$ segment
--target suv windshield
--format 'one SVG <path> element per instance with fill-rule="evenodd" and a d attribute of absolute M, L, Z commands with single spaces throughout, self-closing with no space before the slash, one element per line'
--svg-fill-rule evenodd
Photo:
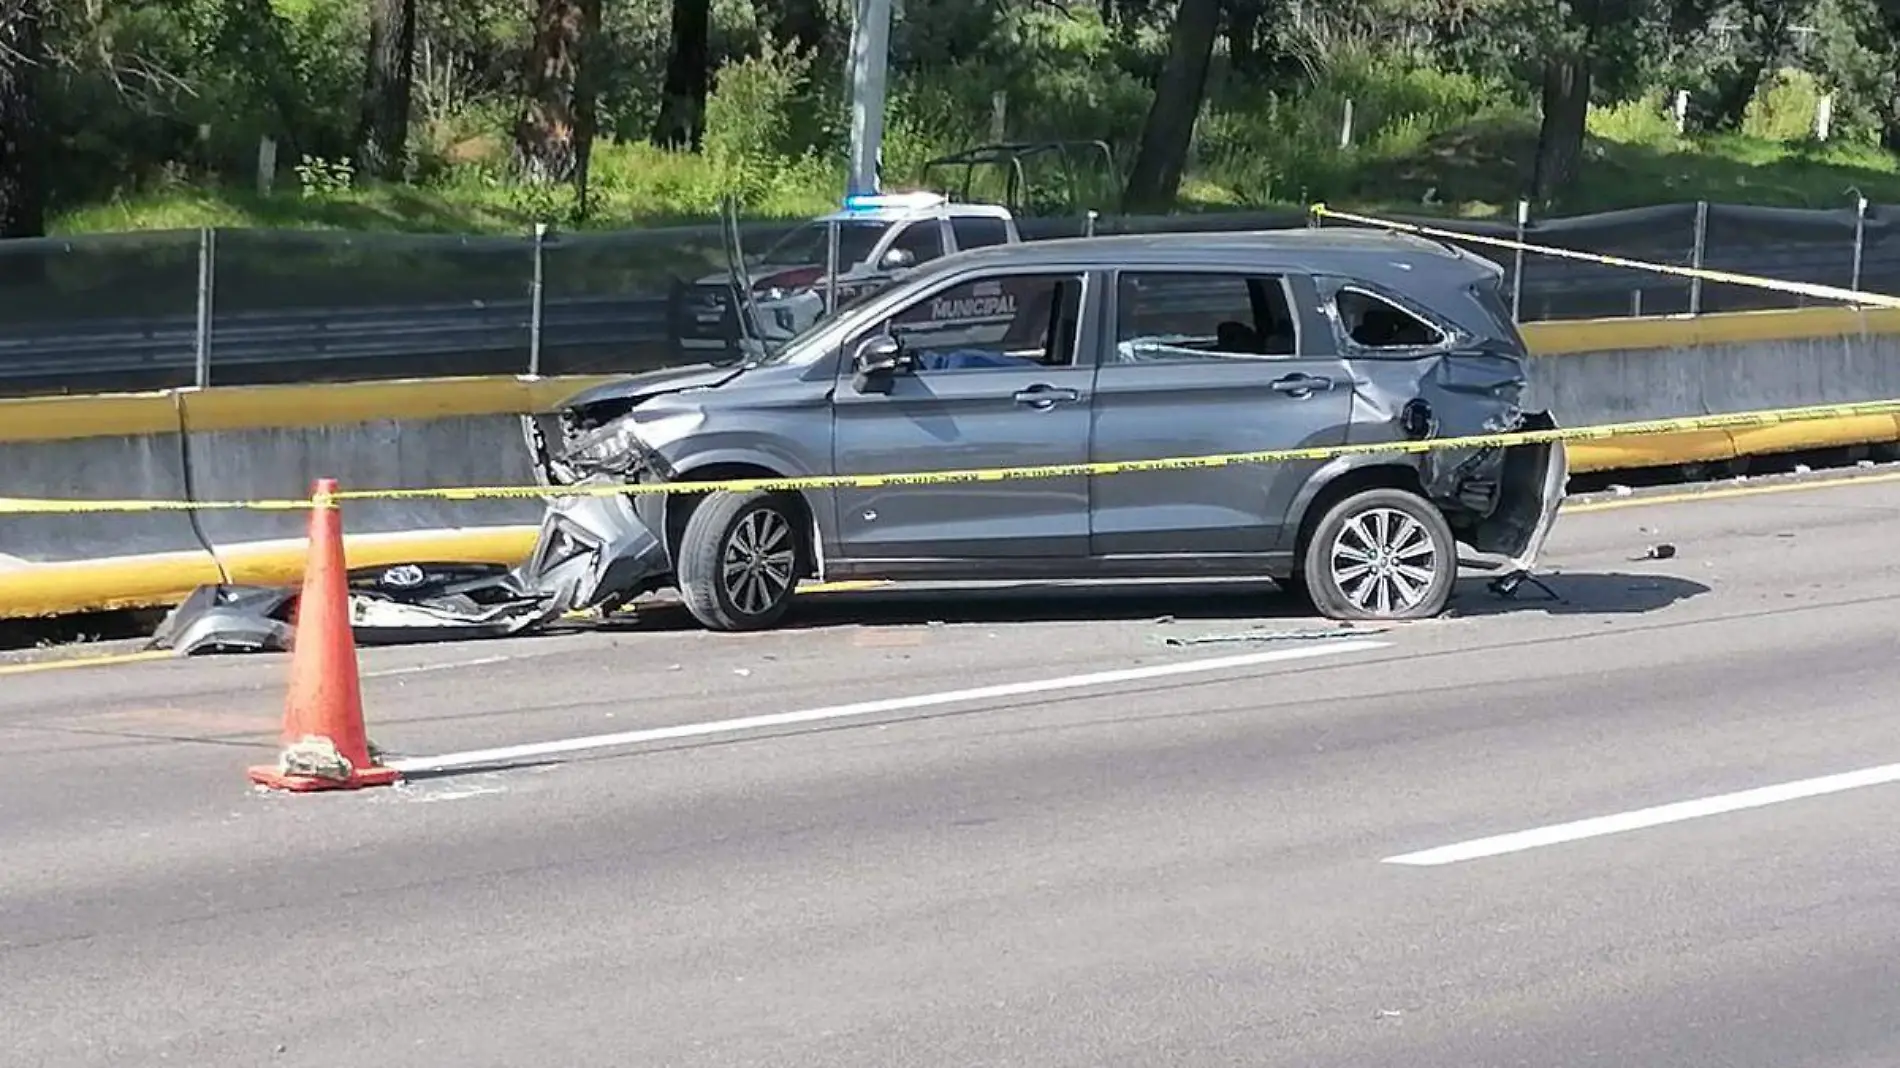
<path fill-rule="evenodd" d="M 821 266 L 827 262 L 828 223 L 816 221 L 798 227 L 773 244 L 760 258 L 759 265 L 768 267 Z M 869 220 L 838 221 L 838 257 L 841 268 L 859 264 L 868 259 L 881 236 L 886 232 L 886 224 Z"/>

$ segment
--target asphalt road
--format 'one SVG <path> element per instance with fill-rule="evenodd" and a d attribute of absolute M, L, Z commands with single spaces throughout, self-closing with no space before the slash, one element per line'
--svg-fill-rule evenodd
<path fill-rule="evenodd" d="M 886 1065 L 1821 1066 L 1900 1064 L 1900 835 L 1900 785 L 1874 784 L 1426 866 L 1388 861 L 1459 842 L 1900 762 L 1898 480 L 1841 487 L 1574 511 L 1562 519 L 1548 560 L 1559 601 L 1494 599 L 1474 577 L 1449 618 L 1345 638 L 1271 639 L 1327 629 L 1263 585 L 1075 592 L 1030 588 L 954 598 L 906 591 L 814 596 L 798 629 L 745 637 L 704 635 L 666 611 L 614 631 L 454 646 L 364 651 L 365 694 L 377 743 L 407 758 L 804 710 L 806 721 L 533 757 L 355 794 L 293 797 L 251 791 L 243 767 L 272 759 L 285 663 L 271 656 L 0 673 L 0 1048 L 8 1065 Z M 1015 682 L 1014 695 L 918 698 Z M 1226 656 L 1254 661 L 1210 670 L 1180 666 Z M 1632 561 L 1663 542 L 1674 556 Z"/>

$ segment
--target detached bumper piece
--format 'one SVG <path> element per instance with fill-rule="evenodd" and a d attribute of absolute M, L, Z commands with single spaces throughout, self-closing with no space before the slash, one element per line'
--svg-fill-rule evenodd
<path fill-rule="evenodd" d="M 650 589 L 667 573 L 665 546 L 635 515 L 626 496 L 557 499 L 548 509 L 532 555 L 521 567 L 422 562 L 353 571 L 348 576 L 350 626 L 358 645 L 395 645 L 506 637 L 540 630 L 572 612 L 618 606 Z M 197 589 L 162 621 L 148 646 L 185 655 L 285 651 L 292 646 L 298 594 L 296 587 L 208 586 Z"/>

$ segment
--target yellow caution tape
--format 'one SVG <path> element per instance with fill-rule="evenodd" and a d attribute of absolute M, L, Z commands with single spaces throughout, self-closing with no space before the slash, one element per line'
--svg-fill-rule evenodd
<path fill-rule="evenodd" d="M 938 485 L 1118 474 L 1321 460 L 1347 455 L 1410 454 L 1459 449 L 1498 448 L 1525 444 L 1602 440 L 1706 430 L 1746 429 L 1811 421 L 1900 414 L 1900 400 L 1883 400 L 1539 430 L 1506 432 L 1455 437 L 1149 459 L 867 475 L 836 475 L 659 483 L 556 486 L 451 487 L 341 490 L 317 502 L 309 498 L 232 501 L 103 500 L 0 498 L 0 514 L 56 514 L 255 510 L 302 510 L 330 502 L 423 499 L 457 501 L 516 498 L 598 497 L 759 490 L 811 490 Z"/>
<path fill-rule="evenodd" d="M 1492 237 L 1332 210 L 1321 202 L 1310 209 L 1314 216 L 1334 219 L 1454 241 L 1465 242 L 1656 273 L 1752 287 L 1855 304 L 1900 309 L 1900 297 L 1813 283 L 1794 282 L 1710 269 L 1655 263 L 1602 254 L 1532 244 L 1511 239 Z"/>

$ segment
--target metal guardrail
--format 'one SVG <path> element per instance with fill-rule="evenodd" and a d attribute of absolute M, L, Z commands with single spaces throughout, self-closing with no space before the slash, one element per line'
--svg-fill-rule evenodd
<path fill-rule="evenodd" d="M 669 293 L 655 291 L 669 274 L 676 285 L 711 269 L 706 232 L 683 230 L 525 241 L 342 235 L 328 261 L 323 234 L 283 237 L 295 253 L 273 263 L 267 236 L 247 233 L 235 266 L 207 262 L 215 243 L 195 234 L 159 235 L 142 245 L 123 236 L 41 242 L 43 260 L 23 283 L 15 248 L 0 247 L 0 315 L 16 321 L 0 325 L 0 394 L 107 391 L 215 384 L 306 382 L 492 373 L 592 373 L 642 370 L 682 360 L 669 335 Z M 1676 263 L 1835 285 L 1900 283 L 1900 242 L 1887 234 L 1900 219 L 1720 207 L 1720 220 L 1740 219 L 1776 241 L 1746 239 L 1747 231 L 1729 222 L 1732 251 L 1710 246 L 1710 210 L 1683 205 L 1549 223 L 1525 239 Z M 1524 321 L 1799 307 L 1801 299 L 1737 287 L 1713 286 L 1559 259 L 1526 260 L 1517 294 Z M 1275 228 L 1298 224 L 1299 216 L 1277 215 L 1108 219 L 1098 233 Z M 102 299 L 142 303 L 141 291 L 164 291 L 172 313 L 94 316 Z M 180 307 L 178 271 L 197 256 L 199 308 Z M 1025 220 L 1025 236 L 1032 240 L 1073 234 L 1067 220 Z M 238 291 L 237 304 L 251 307 L 281 294 L 282 310 L 220 308 L 216 287 Z M 60 254 L 89 253 L 84 269 L 47 280 Z M 49 316 L 35 305 L 38 285 L 74 314 Z M 784 232 L 784 226 L 762 226 L 746 237 L 749 250 Z M 441 299 L 466 290 L 520 293 L 503 299 Z M 1693 217 L 1693 242 L 1673 248 L 1673 229 Z M 330 293 L 361 293 L 367 302 L 330 306 Z M 1491 225 L 1471 230 L 1510 235 L 1511 228 Z M 594 295 L 561 296 L 562 288 Z"/>

